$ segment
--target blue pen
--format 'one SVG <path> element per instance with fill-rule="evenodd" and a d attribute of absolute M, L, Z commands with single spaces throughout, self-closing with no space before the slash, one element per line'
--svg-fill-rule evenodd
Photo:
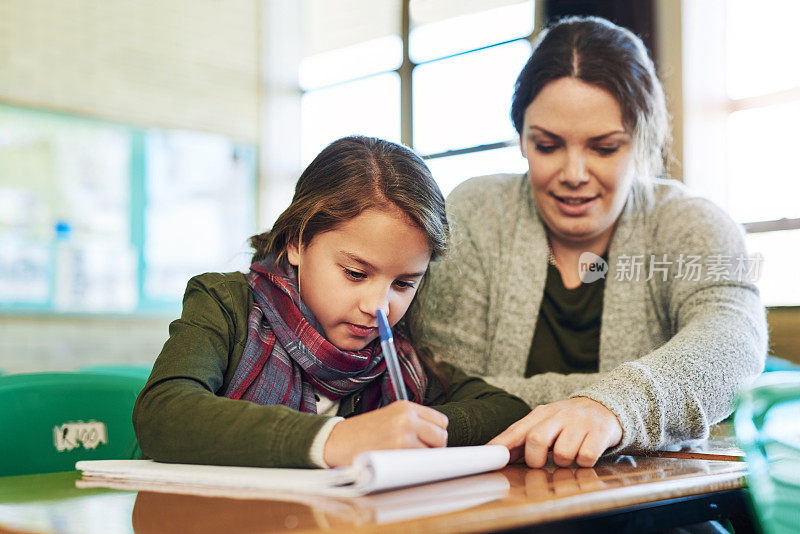
<path fill-rule="evenodd" d="M 389 326 L 387 318 L 382 310 L 377 310 L 376 314 L 382 349 L 396 400 L 408 400 L 407 393 L 403 381 L 398 358 L 394 344 L 393 335 Z"/>

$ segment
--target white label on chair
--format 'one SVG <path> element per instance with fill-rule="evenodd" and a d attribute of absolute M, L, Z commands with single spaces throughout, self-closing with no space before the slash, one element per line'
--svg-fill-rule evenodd
<path fill-rule="evenodd" d="M 65 423 L 60 426 L 54 426 L 54 440 L 55 446 L 59 452 L 70 451 L 82 444 L 85 449 L 93 449 L 97 447 L 99 443 L 108 444 L 106 425 L 103 422 L 91 421 L 86 423 L 82 422 L 75 422 Z"/>

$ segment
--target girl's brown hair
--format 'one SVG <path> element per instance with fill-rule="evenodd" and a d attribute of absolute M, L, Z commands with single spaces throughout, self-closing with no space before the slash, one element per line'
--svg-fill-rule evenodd
<path fill-rule="evenodd" d="M 278 218 L 270 231 L 252 236 L 249 241 L 254 250 L 253 262 L 258 262 L 271 255 L 279 259 L 285 254 L 287 245 L 308 246 L 316 235 L 333 230 L 339 225 L 356 217 L 367 209 L 398 208 L 426 234 L 431 248 L 431 261 L 436 260 L 445 254 L 449 237 L 449 228 L 445 210 L 445 200 L 429 169 L 418 155 L 404 146 L 377 138 L 362 136 L 349 136 L 334 141 L 321 151 L 303 172 L 298 180 L 291 204 Z M 447 393 L 447 382 L 437 368 L 427 348 L 414 345 L 420 360 L 437 377 Z M 410 330 L 404 319 L 396 326 L 414 344 Z"/>
<path fill-rule="evenodd" d="M 259 261 L 271 254 L 281 256 L 290 242 L 306 247 L 317 234 L 332 230 L 342 223 L 352 219 L 368 209 L 395 206 L 404 212 L 428 237 L 432 253 L 431 259 L 435 260 L 445 253 L 449 234 L 444 198 L 428 168 L 419 156 L 404 146 L 377 138 L 361 136 L 348 136 L 332 142 L 311 162 L 298 179 L 291 204 L 279 217 L 270 231 L 253 236 L 249 241 L 255 250 L 253 261 Z"/>

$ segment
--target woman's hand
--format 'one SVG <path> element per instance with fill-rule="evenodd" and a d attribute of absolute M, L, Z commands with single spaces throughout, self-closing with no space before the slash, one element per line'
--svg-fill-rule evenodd
<path fill-rule="evenodd" d="M 412 448 L 443 447 L 447 445 L 447 431 L 448 421 L 447 416 L 431 408 L 407 401 L 395 401 L 389 405 L 379 409 L 346 419 L 335 425 L 325 444 L 324 453 L 325 462 L 332 467 L 350 465 L 357 454 L 370 450 Z"/>
<path fill-rule="evenodd" d="M 585 397 L 575 397 L 535 407 L 532 412 L 512 425 L 488 443 L 494 445 L 504 445 L 510 450 L 512 463 L 524 454 L 526 464 L 530 467 L 543 467 L 547 460 L 548 451 L 552 448 L 554 463 L 561 467 L 568 467 L 574 460 L 580 467 L 592 467 L 607 448 L 617 445 L 622 437 L 622 428 L 615 414 L 600 403 Z"/>

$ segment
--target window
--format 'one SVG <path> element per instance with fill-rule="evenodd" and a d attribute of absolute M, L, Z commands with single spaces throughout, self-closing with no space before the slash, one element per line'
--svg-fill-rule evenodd
<path fill-rule="evenodd" d="M 515 79 L 531 52 L 530 40 L 534 29 L 534 1 L 511 0 L 468 2 L 452 0 L 394 0 L 375 2 L 367 0 L 306 0 L 303 4 L 304 35 L 299 72 L 301 90 L 302 162 L 303 167 L 328 143 L 351 132 L 371 135 L 410 145 L 425 158 L 445 196 L 461 181 L 473 176 L 501 172 L 524 172 L 527 166 L 518 149 L 517 136 L 510 121 L 509 112 Z"/>
<path fill-rule="evenodd" d="M 789 271 L 789 267 L 800 263 L 800 171 L 795 163 L 797 139 L 796 126 L 800 121 L 800 63 L 792 59 L 792 53 L 800 48 L 800 37 L 793 23 L 800 14 L 800 3 L 772 0 L 755 3 L 744 0 L 728 0 L 724 2 L 683 2 L 685 126 L 684 170 L 686 182 L 722 206 L 746 228 L 749 253 L 763 255 L 758 283 L 765 305 L 800 305 L 800 287 L 794 281 L 797 275 Z"/>
<path fill-rule="evenodd" d="M 255 146 L 218 135 L 183 130 L 143 129 L 107 121 L 59 113 L 1 105 L 0 110 L 0 309 L 1 313 L 68 313 L 173 314 L 178 310 L 187 279 L 198 272 L 238 270 L 249 265 L 250 253 L 246 238 L 254 233 Z"/>
<path fill-rule="evenodd" d="M 301 5 L 302 35 L 300 46 L 299 84 L 303 92 L 301 99 L 301 163 L 304 168 L 331 141 L 348 134 L 363 134 L 401 142 L 401 81 L 398 73 L 403 61 L 403 43 L 400 36 L 402 8 L 401 0 L 386 0 L 379 2 L 368 0 L 304 0 Z"/>

